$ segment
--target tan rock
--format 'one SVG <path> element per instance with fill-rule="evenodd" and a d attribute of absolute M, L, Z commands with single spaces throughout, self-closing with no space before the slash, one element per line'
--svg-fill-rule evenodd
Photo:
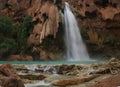
<path fill-rule="evenodd" d="M 42 50 L 41 52 L 40 50 L 40 60 L 48 60 L 49 59 L 49 55 L 47 51 Z"/>
<path fill-rule="evenodd" d="M 28 14 L 32 15 L 33 19 L 33 21 L 39 20 L 41 22 L 37 24 L 34 26 L 34 29 L 32 35 L 30 35 L 29 39 L 28 44 L 38 44 L 42 43 L 43 39 L 49 35 L 54 35 L 52 36 L 56 37 L 56 34 L 58 30 L 57 31 L 58 27 L 59 17 L 58 10 L 57 6 L 52 2 L 52 3 L 49 1 L 39 1 L 41 0 L 37 1 L 37 0 L 35 1 L 36 5 L 35 3 L 29 10 L 28 8 Z"/>
<path fill-rule="evenodd" d="M 28 55 L 10 55 L 8 59 L 10 61 L 32 61 L 33 59 L 33 57 Z"/>
<path fill-rule="evenodd" d="M 28 15 L 32 16 L 33 23 L 34 22 L 38 21 L 37 22 L 37 23 L 34 27 L 33 32 L 30 36 L 28 42 L 28 44 L 33 44 L 37 45 L 41 43 L 42 43 L 43 39 L 49 35 L 54 35 L 52 36 L 56 37 L 56 34 L 58 30 L 59 15 L 58 8 L 59 7 L 63 8 L 63 0 L 1 0 L 0 3 L 0 16 L 6 16 L 13 17 L 13 18 L 16 22 L 18 25 L 21 19 L 22 21 L 26 15 Z"/>
<path fill-rule="evenodd" d="M 94 85 L 88 87 L 119 87 L 120 85 L 120 75 L 114 75 L 116 76 L 112 76 L 101 81 L 100 81 Z"/>
<path fill-rule="evenodd" d="M 22 79 L 35 80 L 45 80 L 43 79 L 47 78 L 47 76 L 43 74 L 37 75 L 31 75 L 25 74 L 27 75 L 19 75 Z"/>
<path fill-rule="evenodd" d="M 115 15 L 116 14 L 120 13 L 120 8 L 114 8 L 111 6 L 107 6 L 106 8 L 102 8 L 98 11 L 102 14 L 102 16 L 105 20 L 108 19 L 113 19 Z"/>
<path fill-rule="evenodd" d="M 23 81 L 14 77 L 9 77 L 11 78 L 7 78 L 3 83 L 3 87 L 25 87 L 23 82 L 21 82 Z"/>
<path fill-rule="evenodd" d="M 5 76 L 9 76 L 7 77 L 14 76 L 18 76 L 16 69 L 11 65 L 9 64 L 4 64 L 0 66 L 0 72 Z"/>
<path fill-rule="evenodd" d="M 84 78 L 77 77 L 75 78 L 66 79 L 53 81 L 52 84 L 56 86 L 60 86 L 64 87 L 70 85 L 78 85 L 78 84 L 86 82 L 91 80 L 99 76 L 96 75 L 94 76 L 92 76 Z"/>

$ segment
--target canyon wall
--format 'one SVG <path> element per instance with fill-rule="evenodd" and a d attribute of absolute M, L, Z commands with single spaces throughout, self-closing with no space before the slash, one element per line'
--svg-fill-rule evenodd
<path fill-rule="evenodd" d="M 63 10 L 64 8 L 64 0 L 0 0 L 0 17 L 8 17 L 12 18 L 15 23 L 18 27 L 20 23 L 24 22 L 24 18 L 28 15 L 31 16 L 32 20 L 30 22 L 33 26 L 32 32 L 30 32 L 29 36 L 26 42 L 27 44 L 20 49 L 22 50 L 27 47 L 32 47 L 31 52 L 30 54 L 35 55 L 37 54 L 42 60 L 51 59 L 57 58 L 56 55 L 58 56 L 59 55 L 55 53 L 60 53 L 60 55 L 62 55 L 64 46 L 63 43 L 63 26 L 61 22 L 60 24 L 61 18 L 59 12 L 59 10 Z M 120 38 L 119 40 L 120 34 L 120 4 L 119 0 L 66 0 L 70 5 L 72 10 L 76 16 L 79 26 L 80 24 L 81 33 L 86 44 L 87 44 L 90 55 L 93 55 L 97 53 L 102 53 L 109 57 L 118 57 L 120 56 L 119 51 L 120 53 Z M 21 54 L 25 53 L 23 52 L 13 52 L 16 54 L 20 53 Z M 18 42 L 19 44 L 19 40 L 14 40 Z M 2 42 L 1 35 L 0 37 L 0 38 Z M 11 49 L 9 49 L 10 53 Z M 0 58 L 2 58 L 1 54 Z M 58 57 L 61 58 L 61 57 L 62 56 Z M 14 38 L 16 37 L 15 35 Z"/>
<path fill-rule="evenodd" d="M 70 4 L 72 9 L 76 15 L 77 18 L 81 28 L 81 31 L 83 31 L 83 37 L 84 37 L 87 39 L 87 43 L 95 45 L 97 45 L 97 50 L 99 49 L 109 55 L 107 56 L 112 56 L 116 54 L 118 56 L 120 56 L 119 53 L 120 51 L 119 51 L 116 49 L 120 49 L 120 38 L 119 40 L 120 34 L 120 4 L 119 0 L 73 0 L 68 0 L 69 4 Z M 90 44 L 89 48 L 93 47 L 91 45 Z M 118 51 L 117 53 L 116 50 Z M 93 49 L 95 48 L 91 48 Z M 113 50 L 114 48 L 114 52 Z"/>
<path fill-rule="evenodd" d="M 21 29 L 23 26 L 27 26 L 27 24 L 25 23 L 23 23 L 24 22 L 24 18 L 27 16 L 29 16 L 33 19 L 30 22 L 33 26 L 33 30 L 30 34 L 28 40 L 26 41 L 27 45 L 22 47 L 21 51 L 25 49 L 23 48 L 29 47 L 33 47 L 31 51 L 33 55 L 34 53 L 37 54 L 41 57 L 41 59 L 45 60 L 46 58 L 50 59 L 52 58 L 49 58 L 50 55 L 55 56 L 51 53 L 45 52 L 51 49 L 53 50 L 57 49 L 55 44 L 53 43 L 57 43 L 55 39 L 57 35 L 58 37 L 59 35 L 57 33 L 58 31 L 60 19 L 59 11 L 60 9 L 64 9 L 64 1 L 62 0 L 0 0 L 0 17 L 8 17 L 12 18 L 15 23 L 15 25 L 19 26 L 22 22 L 23 24 L 22 25 Z M 43 44 L 43 40 L 47 37 L 48 37 L 47 41 L 45 40 Z M 16 39 L 18 45 L 20 41 L 18 38 L 17 41 Z M 24 29 L 20 31 L 24 33 Z M 20 54 L 24 54 L 24 52 L 20 52 Z M 30 29 L 25 29 L 29 32 Z M 20 37 L 17 34 L 15 37 L 17 36 Z M 20 40 L 24 39 L 24 35 L 23 38 Z M 28 27 L 31 28 L 32 28 L 32 27 Z M 15 55 L 18 56 L 20 55 Z M 21 33 L 20 35 L 22 35 Z M 22 45 L 21 43 L 20 45 Z M 41 45 L 42 43 L 42 47 Z M 23 59 L 22 57 L 21 59 Z"/>

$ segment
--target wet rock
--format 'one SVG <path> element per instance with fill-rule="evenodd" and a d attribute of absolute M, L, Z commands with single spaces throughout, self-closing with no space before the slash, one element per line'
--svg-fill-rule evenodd
<path fill-rule="evenodd" d="M 16 70 L 12 65 L 8 64 L 4 64 L 0 66 L 0 73 L 3 75 L 8 77 L 13 76 L 17 76 L 18 77 L 17 71 Z"/>
<path fill-rule="evenodd" d="M 32 61 L 33 59 L 33 57 L 28 55 L 10 55 L 8 59 L 10 61 Z"/>
<path fill-rule="evenodd" d="M 101 81 L 100 81 L 94 85 L 90 86 L 87 87 L 119 87 L 120 85 L 120 75 L 114 75 L 116 76 L 112 76 Z"/>
<path fill-rule="evenodd" d="M 24 87 L 23 83 L 20 79 L 19 75 L 18 75 L 16 70 L 12 65 L 8 64 L 4 64 L 0 66 L 0 72 L 2 79 L 1 77 L 0 81 L 2 81 L 2 85 L 4 85 L 1 87 L 17 87 L 15 86 L 20 87 Z"/>
<path fill-rule="evenodd" d="M 57 70 L 59 74 L 70 75 L 75 75 L 79 74 L 79 73 L 82 68 L 82 66 L 70 65 L 62 65 L 60 66 L 59 66 Z"/>
<path fill-rule="evenodd" d="M 33 75 L 35 74 L 31 75 L 33 74 L 28 74 L 24 75 L 19 75 L 22 79 L 35 80 L 42 80 L 46 78 L 47 78 L 47 76 L 42 74 L 38 75 Z"/>
<path fill-rule="evenodd" d="M 44 79 L 45 82 L 50 83 L 56 80 L 59 80 L 71 78 L 74 76 L 70 77 L 72 76 L 67 76 L 56 74 L 52 74 L 54 75 L 51 75 L 47 78 Z"/>
<path fill-rule="evenodd" d="M 3 86 L 1 87 L 25 87 L 23 82 L 19 79 L 12 77 L 5 79 L 4 83 L 3 81 Z"/>
<path fill-rule="evenodd" d="M 116 74 L 120 73 L 120 60 L 113 58 L 111 60 L 106 63 L 100 65 L 99 68 L 98 68 L 92 72 L 90 73 L 93 74 Z"/>
<path fill-rule="evenodd" d="M 56 86 L 63 86 L 63 87 L 71 85 L 77 85 L 81 83 L 87 82 L 99 76 L 96 75 L 94 76 L 87 77 L 85 78 L 81 78 L 79 77 L 66 79 L 53 81 L 52 84 Z"/>

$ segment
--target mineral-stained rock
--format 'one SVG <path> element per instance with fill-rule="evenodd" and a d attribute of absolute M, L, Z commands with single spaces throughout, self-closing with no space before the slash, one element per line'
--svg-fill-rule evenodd
<path fill-rule="evenodd" d="M 33 57 L 28 55 L 10 55 L 8 59 L 10 61 L 32 61 L 33 59 Z"/>
<path fill-rule="evenodd" d="M 31 8 L 28 9 L 28 14 L 32 16 L 33 18 L 34 23 L 36 21 L 39 23 L 35 25 L 33 32 L 30 36 L 29 40 L 28 38 L 28 43 L 30 44 L 34 44 L 34 41 L 36 45 L 37 44 L 42 43 L 42 41 L 45 37 L 49 35 L 53 35 L 55 39 L 56 35 L 57 31 L 58 31 L 59 15 L 58 9 L 56 5 L 53 3 L 57 3 L 57 1 L 51 1 L 53 0 L 49 1 L 50 0 L 46 1 L 40 0 L 35 0 L 34 3 Z"/>

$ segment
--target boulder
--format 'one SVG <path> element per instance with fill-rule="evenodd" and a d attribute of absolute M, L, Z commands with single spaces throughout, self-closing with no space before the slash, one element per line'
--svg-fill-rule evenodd
<path fill-rule="evenodd" d="M 16 70 L 12 65 L 8 64 L 4 64 L 0 66 L 0 73 L 5 76 L 10 77 L 11 76 L 15 76 L 19 77 Z"/>
<path fill-rule="evenodd" d="M 113 76 L 112 76 L 101 81 L 100 81 L 97 83 L 91 86 L 87 86 L 90 87 L 119 87 L 120 85 L 120 75 L 115 75 Z"/>
<path fill-rule="evenodd" d="M 23 82 L 22 81 L 22 80 L 12 77 L 9 78 L 8 78 L 3 82 L 3 86 L 1 87 L 25 87 Z"/>
<path fill-rule="evenodd" d="M 53 85 L 58 86 L 65 87 L 71 85 L 77 85 L 82 83 L 87 82 L 99 76 L 97 75 L 93 75 L 95 76 L 92 76 L 84 78 L 77 77 L 75 78 L 64 79 L 60 80 L 56 80 L 52 82 Z M 97 86 L 96 85 L 96 87 L 97 87 Z"/>

